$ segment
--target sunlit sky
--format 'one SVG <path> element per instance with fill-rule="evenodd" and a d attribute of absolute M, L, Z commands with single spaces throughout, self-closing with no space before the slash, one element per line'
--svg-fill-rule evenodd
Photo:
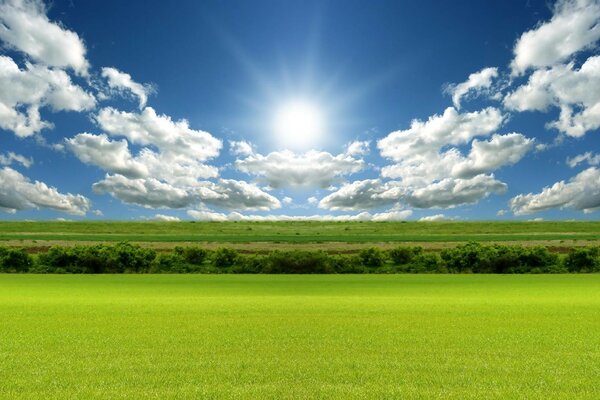
<path fill-rule="evenodd" d="M 176 2 L 0 0 L 0 219 L 241 220 L 245 219 L 468 220 L 597 219 L 600 203 L 600 51 L 600 1 L 415 1 L 180 1 Z"/>

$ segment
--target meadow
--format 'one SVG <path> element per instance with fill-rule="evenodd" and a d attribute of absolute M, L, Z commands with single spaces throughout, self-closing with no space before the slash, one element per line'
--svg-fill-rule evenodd
<path fill-rule="evenodd" d="M 600 221 L 505 222 L 501 221 L 485 222 L 418 222 L 414 221 L 394 222 L 345 221 L 341 222 L 305 221 L 254 222 L 250 221 L 228 222 L 197 222 L 193 221 L 171 222 L 67 221 L 0 221 L 0 241 L 120 241 L 145 242 L 258 243 L 262 242 L 296 244 L 337 242 L 352 243 L 411 242 L 520 241 L 600 241 Z"/>
<path fill-rule="evenodd" d="M 442 399 L 596 399 L 600 397 L 600 275 L 593 275 L 256 275 L 40 275 L 0 274 L 0 398 L 13 399 L 175 398 L 304 399 L 383 399 L 387 398 Z"/>

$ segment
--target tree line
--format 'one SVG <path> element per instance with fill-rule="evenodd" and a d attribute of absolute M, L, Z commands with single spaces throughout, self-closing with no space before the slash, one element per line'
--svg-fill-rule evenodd
<path fill-rule="evenodd" d="M 230 248 L 209 250 L 198 247 L 176 247 L 170 252 L 160 252 L 125 242 L 116 244 L 80 245 L 71 247 L 55 246 L 42 253 L 33 255 L 22 249 L 0 246 L 0 273 L 59 273 L 82 274 L 123 273 L 207 273 L 292 274 L 377 273 L 492 273 L 507 274 L 530 273 L 587 273 L 600 272 L 600 246 L 572 247 L 566 255 L 557 254 L 542 246 L 529 247 L 517 245 L 484 245 L 472 242 L 436 252 L 426 252 L 420 247 L 401 247 L 385 250 L 374 247 L 366 248 L 355 254 L 329 254 L 323 251 L 274 251 L 268 254 L 244 254 Z"/>

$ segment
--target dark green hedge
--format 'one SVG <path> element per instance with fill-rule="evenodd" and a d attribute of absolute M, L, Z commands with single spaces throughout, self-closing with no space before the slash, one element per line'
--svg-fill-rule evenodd
<path fill-rule="evenodd" d="M 544 247 L 528 247 L 512 245 L 482 245 L 478 243 L 468 243 L 436 253 L 423 251 L 421 247 L 400 247 L 386 251 L 376 248 L 365 248 L 355 255 L 331 255 L 321 251 L 274 251 L 266 255 L 248 255 L 229 248 L 223 248 L 213 251 L 195 247 L 176 247 L 172 252 L 162 253 L 124 242 L 113 245 L 78 246 L 70 247 L 52 247 L 47 252 L 32 256 L 23 249 L 0 247 L 0 272 L 11 273 L 72 273 L 76 274 L 105 273 L 267 273 L 271 274 L 385 273 L 585 273 L 600 272 L 600 247 L 573 248 L 564 256 L 553 253 Z"/>

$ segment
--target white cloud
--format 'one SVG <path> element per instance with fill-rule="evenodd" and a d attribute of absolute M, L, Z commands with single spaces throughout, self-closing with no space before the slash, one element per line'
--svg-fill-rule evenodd
<path fill-rule="evenodd" d="M 232 212 L 228 214 L 215 212 L 207 210 L 188 210 L 188 215 L 195 219 L 205 221 L 371 221 L 382 221 L 403 220 L 409 217 L 413 213 L 409 210 L 395 211 L 380 213 L 373 215 L 367 212 L 363 212 L 353 215 L 319 215 L 301 216 L 279 215 L 247 215 L 236 212 Z"/>
<path fill-rule="evenodd" d="M 341 188 L 325 197 L 319 203 L 319 207 L 324 209 L 350 211 L 370 209 L 391 205 L 399 201 L 401 193 L 396 191 L 395 188 L 383 183 L 378 179 L 369 179 L 367 180 L 356 181 L 343 185 Z"/>
<path fill-rule="evenodd" d="M 436 215 L 426 216 L 419 219 L 420 222 L 431 222 L 448 221 L 452 221 L 456 219 L 452 217 L 448 217 L 443 214 L 434 214 Z"/>
<path fill-rule="evenodd" d="M 267 156 L 253 153 L 245 158 L 236 160 L 235 165 L 236 169 L 242 172 L 262 178 L 271 188 L 294 187 L 306 186 L 311 187 L 328 188 L 342 176 L 358 172 L 365 167 L 365 162 L 346 153 L 339 154 L 335 156 L 327 152 L 311 150 L 303 154 L 297 154 L 288 150 L 270 152 Z M 359 151 L 354 145 L 352 151 Z"/>
<path fill-rule="evenodd" d="M 507 188 L 506 184 L 497 180 L 491 175 L 478 175 L 469 179 L 463 179 L 447 178 L 424 187 L 414 189 L 403 196 L 403 200 L 410 206 L 418 208 L 452 208 L 459 205 L 475 203 L 492 193 L 497 194 L 502 194 L 506 192 Z"/>
<path fill-rule="evenodd" d="M 474 95 L 478 95 L 485 91 L 490 89 L 493 79 L 498 76 L 498 70 L 494 67 L 488 67 L 469 75 L 467 81 L 457 84 L 451 84 L 446 87 L 446 92 L 452 95 L 452 100 L 456 109 L 460 109 L 461 105 L 461 99 L 471 94 Z"/>
<path fill-rule="evenodd" d="M 108 172 L 119 174 L 132 179 L 150 177 L 172 184 L 194 186 L 200 179 L 217 177 L 218 171 L 215 167 L 207 165 L 186 155 L 179 155 L 171 152 L 163 153 L 158 153 L 146 148 L 142 148 L 137 156 L 133 156 L 130 151 L 126 140 L 114 141 L 110 140 L 105 134 L 97 135 L 86 133 L 81 133 L 72 138 L 65 140 L 67 147 L 84 163 L 98 166 Z"/>
<path fill-rule="evenodd" d="M 79 195 L 74 195 L 69 193 L 65 194 L 60 193 L 56 188 L 50 187 L 44 183 L 39 181 L 32 182 L 25 176 L 9 167 L 0 168 L 0 208 L 8 212 L 14 212 L 18 210 L 23 210 L 35 208 L 46 208 L 74 215 L 85 215 L 92 203 L 86 197 Z"/>
<path fill-rule="evenodd" d="M 192 186 L 175 185 L 153 178 L 131 179 L 121 175 L 107 175 L 104 179 L 92 185 L 94 191 L 99 194 L 109 194 L 125 203 L 134 204 L 148 208 L 188 208 L 203 203 L 226 209 L 243 210 L 257 210 L 264 211 L 282 207 L 281 203 L 273 196 L 263 191 L 254 185 L 241 181 L 222 179 L 215 183 L 206 181 L 197 182 Z"/>
<path fill-rule="evenodd" d="M 504 135 L 493 135 L 489 141 L 473 140 L 471 150 L 467 158 L 459 162 L 452 167 L 452 176 L 459 178 L 470 178 L 483 173 L 488 173 L 506 165 L 513 165 L 522 159 L 526 153 L 532 149 L 534 141 L 518 133 L 513 133 Z"/>
<path fill-rule="evenodd" d="M 369 153 L 369 151 L 370 141 L 354 141 L 347 144 L 345 154 L 350 155 L 348 156 L 365 155 Z"/>
<path fill-rule="evenodd" d="M 34 60 L 49 66 L 63 68 L 71 68 L 80 75 L 86 76 L 89 66 L 86 56 L 86 49 L 84 43 L 75 32 L 66 29 L 56 23 L 51 22 L 46 15 L 46 10 L 44 4 L 41 0 L 5 0 L 0 3 L 0 38 L 10 47 L 18 50 L 26 54 Z"/>
<path fill-rule="evenodd" d="M 91 185 L 96 194 L 109 194 L 122 201 L 129 204 L 134 204 L 149 208 L 183 208 L 188 207 L 193 204 L 197 200 L 194 195 L 185 189 L 176 187 L 153 178 L 141 179 L 130 179 L 120 175 L 107 175 L 104 179 Z"/>
<path fill-rule="evenodd" d="M 284 204 L 289 205 L 293 203 L 293 199 L 289 197 L 287 197 L 287 196 L 283 198 L 282 201 Z"/>
<path fill-rule="evenodd" d="M 577 71 L 572 63 L 565 65 L 558 65 L 548 69 L 535 71 L 529 78 L 527 84 L 521 86 L 505 97 L 504 103 L 507 108 L 519 111 L 545 111 L 551 106 L 561 107 L 560 119 L 547 125 L 576 138 L 582 136 L 588 131 L 600 128 L 600 56 L 589 57 Z"/>
<path fill-rule="evenodd" d="M 173 121 L 168 115 L 157 115 L 154 109 L 146 106 L 140 113 L 132 113 L 121 111 L 108 107 L 100 110 L 96 117 L 97 124 L 107 133 L 114 136 L 124 136 L 132 143 L 142 145 L 152 145 L 158 148 L 163 153 L 169 152 L 175 154 L 186 155 L 200 161 L 208 160 L 217 156 L 222 146 L 222 142 L 207 132 L 191 129 L 186 120 Z"/>
<path fill-rule="evenodd" d="M 571 208 L 588 212 L 594 211 L 600 207 L 600 170 L 595 167 L 591 167 L 576 175 L 567 182 L 562 180 L 549 187 L 545 187 L 540 193 L 521 194 L 511 199 L 509 203 L 511 211 L 516 215 L 525 215 L 550 209 L 557 208 Z"/>
<path fill-rule="evenodd" d="M 573 168 L 584 162 L 585 162 L 589 165 L 594 166 L 600 164 L 600 154 L 595 154 L 595 155 L 590 152 L 586 152 L 586 153 L 578 155 L 572 158 L 567 158 L 567 165 L 572 168 Z"/>
<path fill-rule="evenodd" d="M 171 222 L 175 222 L 180 221 L 180 218 L 176 217 L 177 216 L 172 216 L 161 214 L 157 214 L 151 219 L 158 221 Z"/>
<path fill-rule="evenodd" d="M 149 95 L 155 91 L 153 85 L 149 84 L 141 84 L 133 81 L 131 75 L 120 71 L 115 68 L 109 67 L 104 67 L 102 70 L 102 77 L 106 78 L 108 83 L 109 88 L 121 93 L 125 93 L 129 91 L 139 99 L 139 108 L 143 109 L 146 105 Z"/>
<path fill-rule="evenodd" d="M 10 165 L 14 163 L 20 163 L 23 167 L 28 168 L 33 164 L 33 158 L 28 158 L 22 155 L 13 152 L 10 152 L 3 154 L 0 153 L 0 165 Z"/>
<path fill-rule="evenodd" d="M 223 208 L 233 210 L 254 210 L 265 211 L 280 208 L 281 205 L 278 199 L 262 190 L 256 186 L 247 182 L 228 179 L 221 179 L 217 184 L 212 183 L 208 186 L 211 190 L 218 194 L 218 197 L 210 197 L 202 199 L 204 203 Z"/>
<path fill-rule="evenodd" d="M 241 140 L 243 141 L 229 141 L 230 151 L 231 149 L 232 154 L 239 156 L 249 156 L 253 154 L 254 152 L 252 146 L 249 142 L 245 141 Z"/>
<path fill-rule="evenodd" d="M 105 134 L 95 135 L 88 133 L 81 133 L 72 138 L 65 140 L 67 147 L 84 163 L 98 166 L 112 173 L 120 174 L 130 178 L 138 178 L 148 176 L 148 168 L 142 163 L 134 159 L 129 151 L 127 140 L 115 141 L 109 140 Z"/>
<path fill-rule="evenodd" d="M 371 218 L 372 221 L 394 221 L 405 220 L 413 214 L 412 210 L 393 210 L 374 214 Z"/>
<path fill-rule="evenodd" d="M 318 199 L 316 197 L 312 196 L 307 199 L 307 203 L 311 205 L 314 205 L 318 203 Z"/>
<path fill-rule="evenodd" d="M 197 220 L 206 221 L 226 221 L 230 220 L 227 214 L 221 213 L 205 210 L 188 210 L 187 213 L 189 216 Z"/>
<path fill-rule="evenodd" d="M 537 68 L 551 66 L 567 59 L 574 54 L 582 50 L 592 47 L 600 37 L 600 3 L 596 0 L 558 0 L 554 7 L 554 14 L 551 20 L 540 25 L 533 29 L 523 33 L 516 43 L 514 49 L 514 58 L 511 65 L 513 75 L 520 75 L 530 68 Z"/>
<path fill-rule="evenodd" d="M 26 137 L 34 134 L 46 128 L 52 128 L 52 124 L 40 119 L 39 108 L 47 106 L 54 111 L 82 111 L 94 108 L 96 103 L 94 96 L 72 83 L 70 78 L 64 71 L 52 69 L 39 65 L 25 64 L 25 69 L 21 69 L 10 57 L 0 55 L 0 128 L 13 131 L 17 136 Z"/>
<path fill-rule="evenodd" d="M 430 117 L 427 121 L 413 120 L 410 129 L 393 132 L 382 139 L 377 144 L 382 156 L 397 161 L 405 160 L 415 157 L 423 157 L 430 153 L 436 153 L 443 147 L 447 145 L 458 145 L 467 143 L 476 136 L 487 136 L 500 127 L 503 121 L 504 117 L 499 110 L 491 107 L 475 112 L 459 114 L 452 106 L 445 110 L 443 114 Z"/>
<path fill-rule="evenodd" d="M 492 193 L 499 194 L 505 193 L 508 185 L 497 180 L 491 175 L 478 175 L 469 179 L 446 178 L 420 187 L 408 187 L 397 181 L 390 181 L 383 183 L 377 179 L 357 181 L 344 185 L 337 191 L 320 200 L 319 207 L 334 210 L 359 210 L 370 209 L 400 203 L 417 208 L 452 208 L 460 205 L 475 203 Z"/>

